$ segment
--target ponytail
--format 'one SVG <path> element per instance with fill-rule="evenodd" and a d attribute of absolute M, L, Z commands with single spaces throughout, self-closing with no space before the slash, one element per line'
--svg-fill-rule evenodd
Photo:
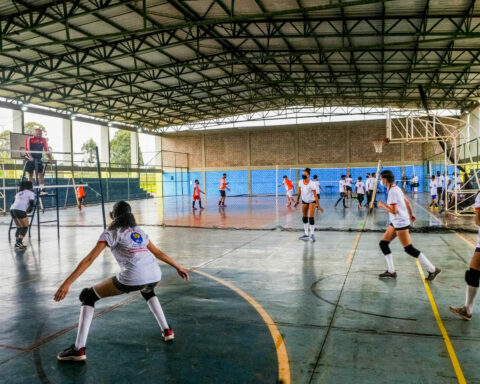
<path fill-rule="evenodd" d="M 127 202 L 123 201 L 118 201 L 120 202 L 115 203 L 111 212 L 110 211 L 110 216 L 113 220 L 108 229 L 111 230 L 131 228 L 137 226 L 136 221 L 134 216 L 131 212 L 131 206 Z"/>

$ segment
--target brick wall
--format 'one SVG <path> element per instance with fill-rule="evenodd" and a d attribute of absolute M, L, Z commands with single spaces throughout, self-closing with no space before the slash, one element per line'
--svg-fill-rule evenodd
<path fill-rule="evenodd" d="M 337 168 L 375 164 L 380 159 L 385 162 L 398 163 L 402 162 L 402 145 L 397 144 L 385 145 L 383 153 L 376 154 L 372 141 L 385 136 L 385 120 L 368 121 L 346 122 L 275 127 L 233 130 L 185 132 L 164 135 L 162 141 L 162 149 L 190 153 L 190 168 L 202 168 L 202 135 L 204 143 L 205 163 L 206 168 L 237 167 L 267 167 L 282 165 L 293 167 L 307 165 Z M 404 144 L 403 149 L 403 164 L 422 161 L 424 153 L 423 144 Z"/>

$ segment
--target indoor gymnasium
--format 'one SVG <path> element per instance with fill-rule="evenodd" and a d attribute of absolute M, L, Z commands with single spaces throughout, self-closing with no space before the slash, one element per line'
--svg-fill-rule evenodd
<path fill-rule="evenodd" d="M 0 0 L 0 384 L 188 383 L 196 384 L 433 383 L 480 383 L 480 306 L 475 304 L 480 283 L 480 117 L 480 2 L 471 0 Z"/>

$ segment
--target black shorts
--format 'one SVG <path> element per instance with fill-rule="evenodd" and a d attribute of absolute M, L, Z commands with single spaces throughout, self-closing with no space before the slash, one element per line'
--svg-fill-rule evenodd
<path fill-rule="evenodd" d="M 33 173 L 35 170 L 35 161 L 25 160 L 25 171 L 28 173 Z M 37 164 L 38 172 L 43 174 L 44 168 L 43 164 L 41 160 L 37 160 Z"/>
<path fill-rule="evenodd" d="M 157 282 L 143 285 L 131 286 L 123 284 L 114 276 L 113 278 L 112 276 L 112 282 L 115 287 L 119 290 L 125 293 L 128 293 L 141 290 L 153 290 L 153 288 L 159 283 Z"/>
<path fill-rule="evenodd" d="M 312 204 L 316 204 L 316 202 L 314 201 L 310 202 L 306 202 L 302 200 L 302 204 L 306 204 L 307 205 Z"/>
<path fill-rule="evenodd" d="M 10 210 L 10 214 L 13 219 L 23 219 L 27 217 L 27 213 L 24 211 L 15 209 L 11 209 L 13 210 Z"/>
<path fill-rule="evenodd" d="M 221 197 L 226 197 L 226 193 L 225 190 L 219 190 Z"/>
<path fill-rule="evenodd" d="M 357 193 L 357 199 L 361 202 L 362 202 L 364 198 L 364 194 Z"/>
<path fill-rule="evenodd" d="M 352 191 L 352 190 L 351 186 L 346 186 L 346 191 Z"/>
<path fill-rule="evenodd" d="M 410 229 L 410 225 L 403 227 L 397 228 L 392 225 L 394 224 L 390 223 L 389 226 L 395 227 L 393 228 L 397 231 L 402 230 Z"/>

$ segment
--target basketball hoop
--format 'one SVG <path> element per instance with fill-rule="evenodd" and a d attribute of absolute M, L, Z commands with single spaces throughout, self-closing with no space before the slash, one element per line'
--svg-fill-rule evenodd
<path fill-rule="evenodd" d="M 388 138 L 384 138 L 379 140 L 375 140 L 374 139 L 373 144 L 375 148 L 375 152 L 378 153 L 382 153 L 383 143 L 388 143 L 389 141 L 389 139 Z"/>

